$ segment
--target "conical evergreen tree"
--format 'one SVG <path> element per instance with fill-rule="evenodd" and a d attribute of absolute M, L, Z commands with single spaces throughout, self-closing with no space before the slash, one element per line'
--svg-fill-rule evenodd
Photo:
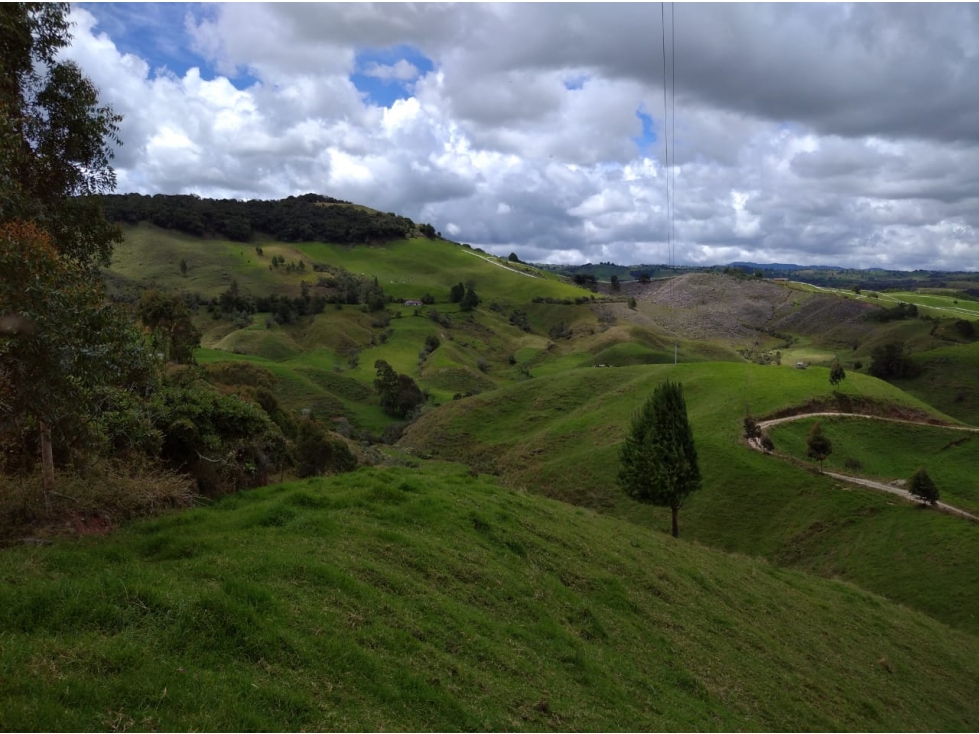
<path fill-rule="evenodd" d="M 667 381 L 656 388 L 632 421 L 631 428 L 621 449 L 621 464 L 618 480 L 624 491 L 637 501 L 670 508 L 672 512 L 672 535 L 678 538 L 678 512 L 690 494 L 701 487 L 701 478 L 692 431 L 689 423 L 681 384 Z"/>

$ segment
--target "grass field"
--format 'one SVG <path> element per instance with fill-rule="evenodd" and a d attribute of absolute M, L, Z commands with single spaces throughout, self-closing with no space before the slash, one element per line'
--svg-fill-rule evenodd
<path fill-rule="evenodd" d="M 599 510 L 663 532 L 669 531 L 669 511 L 630 502 L 617 487 L 618 448 L 632 415 L 658 382 L 668 377 L 682 381 L 704 477 L 704 488 L 691 498 L 680 514 L 681 535 L 724 550 L 763 556 L 774 562 L 846 579 L 968 630 L 979 632 L 979 614 L 971 601 L 979 597 L 979 572 L 971 560 L 979 555 L 979 536 L 970 525 L 950 516 L 919 512 L 914 506 L 865 490 L 842 487 L 832 480 L 752 452 L 743 445 L 741 421 L 748 406 L 758 417 L 789 405 L 802 405 L 818 397 L 834 405 L 826 368 L 794 369 L 731 363 L 703 363 L 575 370 L 520 383 L 442 407 L 411 426 L 400 444 L 418 453 L 464 462 L 482 471 L 497 473 L 507 485 Z M 843 404 L 864 399 L 885 402 L 937 416 L 932 408 L 882 381 L 858 374 L 849 376 L 843 389 Z M 916 556 L 908 548 L 929 548 Z"/>
<path fill-rule="evenodd" d="M 913 379 L 894 380 L 897 386 L 964 422 L 979 426 L 979 341 L 968 344 L 941 347 L 912 357 L 923 369 L 923 374 Z"/>
<path fill-rule="evenodd" d="M 892 292 L 864 291 L 857 295 L 850 289 L 819 286 L 793 281 L 790 286 L 796 289 L 809 292 L 834 293 L 844 297 L 851 298 L 886 307 L 892 307 L 902 302 L 914 304 L 919 307 L 919 313 L 939 318 L 954 318 L 970 320 L 979 320 L 979 302 L 958 299 L 952 295 L 943 295 L 935 293 L 902 292 L 896 291 Z M 869 294 L 874 293 L 876 297 Z"/>
<path fill-rule="evenodd" d="M 473 282 L 478 294 L 495 294 L 500 301 L 509 304 L 530 302 L 534 297 L 572 298 L 591 295 L 589 291 L 563 281 L 556 275 L 520 264 L 513 264 L 445 241 L 420 238 L 374 246 L 352 246 L 311 243 L 288 244 L 260 238 L 250 244 L 219 240 L 208 240 L 143 224 L 123 227 L 124 242 L 116 246 L 109 272 L 109 277 L 134 286 L 150 286 L 172 291 L 197 292 L 209 298 L 221 295 L 235 278 L 244 294 L 265 295 L 274 292 L 298 296 L 302 280 L 315 282 L 314 262 L 344 267 L 354 273 L 377 277 L 384 291 L 399 300 L 419 299 L 428 292 L 441 302 L 447 302 L 450 288 L 458 282 Z M 284 268 L 270 269 L 271 259 L 275 254 L 290 262 L 305 262 L 306 271 L 289 273 Z M 182 276 L 179 266 L 182 259 L 188 264 L 187 274 Z M 263 255 L 258 255 L 255 247 L 261 247 Z"/>
<path fill-rule="evenodd" d="M 589 511 L 499 488 L 456 466 L 374 470 L 239 493 L 209 507 L 135 524 L 108 537 L 5 550 L 0 556 L 0 722 L 9 730 L 413 730 L 750 730 L 971 731 L 979 727 L 979 705 L 974 686 L 979 670 L 978 639 L 853 587 L 699 547 Z"/>
<path fill-rule="evenodd" d="M 836 472 L 888 482 L 899 479 L 907 480 L 918 467 L 924 466 L 939 488 L 942 501 L 979 514 L 979 476 L 975 470 L 979 465 L 979 433 L 967 433 L 929 426 L 918 426 L 862 419 L 826 418 L 820 420 L 823 432 L 833 443 L 833 452 L 824 463 L 825 468 Z M 778 451 L 805 461 L 807 436 L 815 419 L 806 419 L 774 426 L 768 431 Z"/>

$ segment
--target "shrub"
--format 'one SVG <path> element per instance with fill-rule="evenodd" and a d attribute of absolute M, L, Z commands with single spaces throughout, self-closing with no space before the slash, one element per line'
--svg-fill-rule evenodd
<path fill-rule="evenodd" d="M 299 477 L 318 476 L 324 474 L 335 474 L 353 471 L 357 465 L 357 461 L 346 444 L 340 440 L 330 438 L 326 428 L 320 422 L 310 418 L 304 418 L 300 421 L 296 446 L 296 472 Z"/>
<path fill-rule="evenodd" d="M 908 487 L 910 494 L 926 504 L 935 505 L 939 499 L 939 490 L 923 466 L 915 471 L 910 479 Z"/>

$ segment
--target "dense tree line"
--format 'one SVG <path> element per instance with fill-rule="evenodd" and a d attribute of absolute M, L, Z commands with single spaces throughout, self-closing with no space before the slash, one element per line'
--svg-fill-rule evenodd
<path fill-rule="evenodd" d="M 200 336 L 190 317 L 198 302 L 149 290 L 130 308 L 109 300 L 100 273 L 122 233 L 103 216 L 101 194 L 112 190 L 115 180 L 110 162 L 119 117 L 98 101 L 97 91 L 73 62 L 61 60 L 61 51 L 70 44 L 66 4 L 0 4 L 0 282 L 0 497 L 7 512 L 16 493 L 16 517 L 5 511 L 0 523 L 57 522 L 56 511 L 102 513 L 124 489 L 140 487 L 129 504 L 146 510 L 189 498 L 182 488 L 195 481 L 200 492 L 217 493 L 267 483 L 271 471 L 295 465 L 303 473 L 347 470 L 356 462 L 343 443 L 330 438 L 325 426 L 286 415 L 273 395 L 271 372 L 256 377 L 235 365 L 235 384 L 222 383 L 211 370 L 190 365 Z M 56 469 L 80 486 L 93 487 L 94 504 L 83 506 L 77 498 L 60 492 Z M 234 287 L 214 305 L 235 310 L 247 306 L 247 301 Z"/>
<path fill-rule="evenodd" d="M 145 221 L 162 228 L 175 230 L 195 236 L 213 236 L 241 242 L 249 242 L 254 233 L 262 233 L 284 242 L 319 241 L 347 244 L 357 244 L 406 238 L 414 235 L 417 228 L 428 236 L 437 236 L 431 225 L 418 228 L 410 218 L 368 210 L 331 197 L 311 193 L 279 200 L 210 200 L 191 195 L 144 195 L 132 193 L 100 196 L 107 220 L 118 223 L 135 224 Z"/>
<path fill-rule="evenodd" d="M 902 302 L 892 308 L 882 308 L 871 311 L 865 316 L 865 320 L 884 323 L 897 320 L 913 319 L 918 317 L 918 309 L 916 305 Z"/>

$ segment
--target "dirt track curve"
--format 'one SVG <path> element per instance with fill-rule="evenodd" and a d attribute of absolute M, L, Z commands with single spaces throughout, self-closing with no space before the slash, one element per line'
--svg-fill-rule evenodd
<path fill-rule="evenodd" d="M 813 417 L 834 417 L 861 418 L 873 420 L 920 425 L 926 425 L 961 431 L 979 433 L 979 428 L 947 425 L 936 426 L 929 423 L 900 419 L 893 419 L 863 414 L 832 412 L 814 412 L 757 422 L 758 429 L 765 430 L 771 426 L 787 422 Z M 827 471 L 823 474 L 839 480 L 880 491 L 886 492 L 916 503 L 921 501 L 912 496 L 908 491 L 896 486 L 863 478 L 849 476 Z M 939 510 L 979 523 L 979 517 L 961 509 L 939 501 L 935 506 Z M 751 439 L 747 442 L 755 450 L 766 453 L 762 446 L 759 439 Z"/>

